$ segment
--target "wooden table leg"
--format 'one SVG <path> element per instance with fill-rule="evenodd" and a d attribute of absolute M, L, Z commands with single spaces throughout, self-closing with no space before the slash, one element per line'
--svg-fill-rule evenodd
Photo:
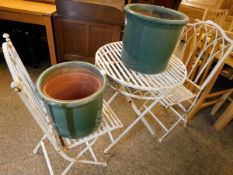
<path fill-rule="evenodd" d="M 214 105 L 211 111 L 211 115 L 214 116 L 219 110 L 225 102 L 233 92 L 233 87 L 232 89 L 227 92 L 228 93 L 223 94 L 221 98 L 219 98 L 223 100 Z"/>
<path fill-rule="evenodd" d="M 204 91 L 203 91 L 193 107 L 189 112 L 186 117 L 187 121 L 190 122 L 202 108 L 201 107 L 204 103 L 208 96 L 208 95 L 210 92 L 220 73 L 224 65 L 224 63 L 223 63 L 216 72 L 214 76 L 206 87 Z"/>
<path fill-rule="evenodd" d="M 217 130 L 220 130 L 224 128 L 233 118 L 233 102 L 231 102 L 231 103 L 223 113 L 214 124 L 214 128 Z"/>
<path fill-rule="evenodd" d="M 45 24 L 47 38 L 49 49 L 50 57 L 51 65 L 57 64 L 56 55 L 55 49 L 54 38 L 52 26 L 52 20 L 51 16 L 44 16 Z"/>

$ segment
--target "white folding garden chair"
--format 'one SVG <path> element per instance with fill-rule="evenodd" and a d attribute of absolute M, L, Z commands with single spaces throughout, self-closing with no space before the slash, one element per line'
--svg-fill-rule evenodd
<path fill-rule="evenodd" d="M 184 27 L 179 40 L 175 51 L 183 61 L 186 66 L 188 74 L 187 78 L 184 84 L 175 88 L 164 98 L 160 100 L 160 103 L 167 108 L 170 108 L 176 115 L 178 119 L 165 133 L 159 140 L 160 142 L 165 137 L 177 126 L 180 121 L 183 121 L 186 125 L 187 121 L 187 116 L 192 109 L 196 104 L 202 93 L 207 87 L 209 83 L 215 79 L 224 64 L 225 60 L 227 59 L 233 48 L 233 40 L 229 39 L 226 35 L 223 29 L 218 25 L 212 21 L 199 21 L 193 24 L 188 24 Z"/>
<path fill-rule="evenodd" d="M 104 102 L 102 114 L 102 121 L 98 129 L 93 133 L 88 136 L 81 139 L 73 139 L 63 138 L 58 135 L 54 129 L 52 123 L 45 108 L 43 103 L 36 94 L 34 85 L 31 79 L 15 49 L 12 43 L 9 38 L 9 34 L 4 34 L 3 37 L 7 40 L 2 45 L 3 52 L 9 69 L 13 79 L 11 86 L 17 93 L 20 97 L 23 102 L 32 115 L 35 120 L 44 133 L 44 135 L 35 148 L 33 152 L 36 153 L 41 146 L 50 174 L 53 175 L 54 173 L 45 145 L 45 140 L 48 139 L 51 144 L 59 155 L 66 160 L 70 162 L 62 173 L 63 175 L 67 173 L 70 168 L 76 163 L 93 164 L 97 165 L 106 166 L 106 162 L 102 162 L 98 161 L 93 151 L 92 146 L 96 141 L 98 137 L 108 133 L 112 141 L 113 139 L 111 132 L 116 129 L 122 127 L 122 123 L 117 117 L 108 105 Z M 89 151 L 93 159 L 94 160 L 85 160 L 80 158 L 88 151 Z M 69 156 L 69 152 L 75 149 L 79 151 L 76 157 Z M 85 147 L 81 149 L 76 148 L 81 145 L 85 145 Z"/>

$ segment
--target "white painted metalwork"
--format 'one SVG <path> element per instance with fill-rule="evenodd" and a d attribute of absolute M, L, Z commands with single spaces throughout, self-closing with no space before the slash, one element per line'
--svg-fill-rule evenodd
<path fill-rule="evenodd" d="M 165 70 L 160 73 L 156 74 L 143 74 L 129 69 L 125 66 L 121 60 L 121 56 L 122 42 L 117 42 L 109 44 L 102 47 L 97 51 L 96 56 L 96 65 L 106 72 L 106 74 L 110 77 L 115 81 L 127 88 L 132 88 L 136 90 L 148 91 L 152 91 L 155 95 L 157 91 L 159 96 L 161 91 L 164 91 L 164 89 L 170 89 L 177 86 L 178 84 L 182 84 L 184 82 L 186 75 L 186 67 L 179 58 L 174 55 L 173 54 Z"/>
<path fill-rule="evenodd" d="M 186 125 L 187 121 L 186 116 L 195 104 L 202 92 L 220 68 L 233 49 L 233 41 L 228 38 L 220 26 L 211 21 L 199 21 L 193 24 L 189 24 L 184 27 L 177 44 L 176 49 L 169 63 L 169 65 L 165 71 L 154 75 L 147 75 L 138 73 L 128 69 L 124 65 L 121 61 L 121 52 L 122 42 L 118 42 L 106 45 L 97 51 L 96 56 L 96 64 L 114 81 L 110 81 L 110 86 L 117 91 L 108 102 L 110 104 L 115 99 L 118 94 L 122 94 L 127 97 L 128 100 L 138 116 L 138 118 L 104 151 L 107 152 L 113 146 L 140 120 L 144 123 L 150 132 L 154 135 L 154 132 L 145 120 L 142 120 L 145 113 L 150 114 L 165 132 L 159 139 L 160 143 L 181 121 Z M 172 110 L 177 118 L 173 124 L 166 124 L 153 114 L 151 110 L 154 107 L 149 101 L 155 101 L 154 105 L 159 101 L 160 104 Z M 139 108 L 135 108 L 135 104 L 132 98 L 143 99 L 147 101 Z M 181 59 L 184 62 L 185 66 L 181 63 Z M 187 78 L 185 79 L 187 70 Z M 141 109 L 145 109 L 143 113 Z"/>
<path fill-rule="evenodd" d="M 11 86 L 18 94 L 30 112 L 37 123 L 43 131 L 44 135 L 38 144 L 33 151 L 36 154 L 41 146 L 50 174 L 53 175 L 54 173 L 45 145 L 45 139 L 48 139 L 56 151 L 66 160 L 70 162 L 66 169 L 62 173 L 63 175 L 66 174 L 75 163 L 81 163 L 98 165 L 105 166 L 107 165 L 106 162 L 102 162 L 98 161 L 91 146 L 94 144 L 98 137 L 107 134 L 111 136 L 109 140 L 114 141 L 111 132 L 118 128 L 124 127 L 121 122 L 105 101 L 103 105 L 102 119 L 101 123 L 98 129 L 94 132 L 88 136 L 81 139 L 70 139 L 59 137 L 53 127 L 52 122 L 45 109 L 43 101 L 40 100 L 35 91 L 34 85 L 31 79 L 22 62 L 9 38 L 9 34 L 4 34 L 3 36 L 6 40 L 2 46 L 3 52 L 8 66 L 13 79 Z M 78 146 L 82 145 L 86 145 L 78 154 L 76 157 L 71 157 L 67 154 Z M 80 159 L 88 150 L 91 154 L 93 160 L 84 160 Z"/>
<path fill-rule="evenodd" d="M 122 137 L 126 134 L 141 120 L 152 135 L 155 136 L 155 133 L 148 122 L 144 118 L 145 114 L 149 113 L 162 128 L 166 131 L 169 131 L 160 120 L 151 111 L 160 100 L 162 98 L 167 94 L 169 94 L 172 89 L 183 84 L 186 78 L 187 74 L 186 68 L 182 61 L 173 54 L 165 70 L 157 74 L 143 74 L 129 69 L 123 64 L 121 60 L 121 56 L 122 42 L 114 42 L 116 43 L 111 43 L 104 46 L 99 49 L 96 54 L 96 65 L 102 69 L 111 79 L 110 82 L 110 86 L 117 91 L 110 99 L 107 104 L 109 104 L 115 99 L 118 94 L 123 94 L 126 98 L 135 112 L 137 117 L 105 150 L 105 153 L 109 151 Z M 145 100 L 144 104 L 142 106 L 138 107 L 133 99 L 135 98 Z"/>
<path fill-rule="evenodd" d="M 159 140 L 161 142 L 177 125 L 180 121 L 184 121 L 185 125 L 187 123 L 186 119 L 187 115 L 191 110 L 194 106 L 203 91 L 224 63 L 233 49 L 233 40 L 229 39 L 226 35 L 223 29 L 212 21 L 199 21 L 193 24 L 189 24 L 184 27 L 177 45 L 177 49 L 179 52 L 179 57 L 182 59 L 186 66 L 188 71 L 188 76 L 184 84 L 174 89 L 164 98 L 160 100 L 160 103 L 167 108 L 169 107 L 173 112 L 177 115 L 178 119 L 170 128 Z M 178 112 L 179 108 L 182 113 Z"/>

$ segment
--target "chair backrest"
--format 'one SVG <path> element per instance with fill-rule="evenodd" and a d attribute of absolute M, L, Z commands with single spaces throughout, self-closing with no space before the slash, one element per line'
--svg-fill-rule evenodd
<path fill-rule="evenodd" d="M 34 84 L 33 83 L 20 58 L 15 49 L 10 39 L 8 34 L 4 34 L 3 36 L 6 40 L 7 41 L 2 44 L 2 47 L 5 59 L 13 79 L 13 82 L 11 83 L 11 87 L 17 92 L 23 102 L 34 118 L 47 137 L 56 149 L 58 146 L 52 127 L 52 125 L 50 122 L 49 117 L 46 111 L 43 101 L 40 100 L 36 93 Z"/>
<path fill-rule="evenodd" d="M 223 29 L 218 25 L 212 21 L 199 21 L 192 24 L 188 24 L 184 27 L 179 40 L 176 48 L 176 52 L 180 51 L 179 52 L 179 57 L 182 59 L 186 66 L 188 74 L 188 79 L 192 81 L 195 85 L 199 86 L 200 90 L 199 95 L 201 92 L 213 78 L 221 68 L 231 52 L 233 48 L 233 40 L 227 37 Z"/>
<path fill-rule="evenodd" d="M 233 3 L 229 9 L 228 15 L 231 15 L 232 17 L 233 13 Z"/>
<path fill-rule="evenodd" d="M 223 23 L 225 18 L 226 18 L 227 14 L 228 14 L 228 10 L 226 9 L 217 9 L 207 8 L 204 13 L 202 19 L 202 21 L 210 20 L 213 21 L 219 25 L 222 26 Z"/>
<path fill-rule="evenodd" d="M 228 32 L 232 32 L 233 34 L 233 16 L 227 16 L 229 23 L 226 29 Z"/>

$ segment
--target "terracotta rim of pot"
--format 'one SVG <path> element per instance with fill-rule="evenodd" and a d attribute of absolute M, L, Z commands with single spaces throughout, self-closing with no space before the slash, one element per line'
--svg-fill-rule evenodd
<path fill-rule="evenodd" d="M 189 22 L 189 20 L 188 16 L 178 11 L 168 8 L 161 6 L 152 5 L 146 4 L 134 3 L 136 4 L 129 4 L 124 7 L 124 11 L 128 14 L 133 15 L 141 19 L 146 20 L 152 22 L 154 22 L 164 24 L 165 24 L 183 25 Z M 137 8 L 138 6 L 138 10 L 146 10 L 150 9 L 151 11 L 154 10 L 158 10 L 158 12 L 166 13 L 172 15 L 173 15 L 178 18 L 176 19 L 163 19 L 150 16 L 143 15 L 134 11 L 133 8 Z"/>
<path fill-rule="evenodd" d="M 60 63 L 49 68 L 44 71 L 38 78 L 36 82 L 36 91 L 39 96 L 44 100 L 50 104 L 53 105 L 65 105 L 68 107 L 70 107 L 78 105 L 83 105 L 95 99 L 97 97 L 95 96 L 101 95 L 104 90 L 105 90 L 107 82 L 105 73 L 100 70 L 99 68 L 92 64 L 86 62 L 76 61 L 70 61 L 68 62 Z M 73 66 L 73 68 L 76 64 L 77 68 L 84 69 L 84 70 L 93 71 L 93 74 L 97 74 L 95 75 L 100 79 L 101 83 L 101 85 L 99 89 L 95 92 L 89 96 L 80 99 L 70 100 L 62 100 L 53 98 L 44 93 L 44 91 L 42 85 L 44 82 L 46 78 L 45 77 L 49 76 L 49 74 L 59 69 L 66 67 Z M 89 70 L 88 67 L 92 69 L 93 70 Z"/>

